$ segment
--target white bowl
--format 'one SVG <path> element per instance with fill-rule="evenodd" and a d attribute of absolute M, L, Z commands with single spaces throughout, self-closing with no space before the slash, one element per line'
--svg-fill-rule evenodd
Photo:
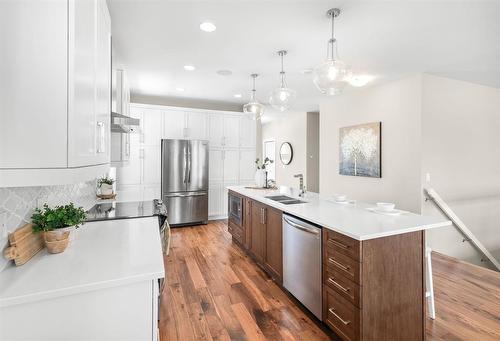
<path fill-rule="evenodd" d="M 333 197 L 335 201 L 339 202 L 343 202 L 347 200 L 347 196 L 342 194 L 334 194 Z"/>
<path fill-rule="evenodd" d="M 378 211 L 379 210 L 385 212 L 390 212 L 394 210 L 395 206 L 395 204 L 393 203 L 380 202 L 376 203 Z"/>

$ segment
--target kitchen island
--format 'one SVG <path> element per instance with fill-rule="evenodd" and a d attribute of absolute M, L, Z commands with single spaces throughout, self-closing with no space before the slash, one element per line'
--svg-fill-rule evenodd
<path fill-rule="evenodd" d="M 278 284 L 284 285 L 284 275 L 287 271 L 283 258 L 285 243 L 283 217 L 290 216 L 319 227 L 321 242 L 317 243 L 318 260 L 320 288 L 316 295 L 321 296 L 322 308 L 318 318 L 344 340 L 425 340 L 425 230 L 452 225 L 450 221 L 434 217 L 426 217 L 408 212 L 397 215 L 389 215 L 369 211 L 375 206 L 363 203 L 350 204 L 334 202 L 315 193 L 308 193 L 302 199 L 291 193 L 281 193 L 275 190 L 254 189 L 236 186 L 229 188 L 229 211 L 228 228 L 234 239 Z M 305 203 L 287 205 L 266 197 L 284 194 L 305 201 Z M 310 272 L 303 268 L 305 274 Z"/>
<path fill-rule="evenodd" d="M 19 267 L 11 266 L 0 273 L 0 340 L 86 340 L 95 339 L 144 340 L 156 340 L 157 334 L 159 279 L 164 277 L 163 258 L 157 216 L 149 218 L 105 221 L 87 223 L 73 233 L 71 244 L 64 253 L 52 255 L 43 250 L 26 264 Z"/>

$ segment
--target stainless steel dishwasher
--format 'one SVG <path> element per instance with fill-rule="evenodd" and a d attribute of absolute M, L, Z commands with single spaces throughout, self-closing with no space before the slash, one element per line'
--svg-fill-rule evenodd
<path fill-rule="evenodd" d="M 322 273 L 321 228 L 302 220 L 287 214 L 283 214 L 283 286 L 319 319 L 322 320 Z"/>

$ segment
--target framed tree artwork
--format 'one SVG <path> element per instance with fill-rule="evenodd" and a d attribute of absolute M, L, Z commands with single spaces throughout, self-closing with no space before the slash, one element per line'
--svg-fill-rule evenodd
<path fill-rule="evenodd" d="M 339 174 L 343 175 L 371 177 L 381 178 L 381 122 L 368 123 L 340 128 L 339 135 Z"/>

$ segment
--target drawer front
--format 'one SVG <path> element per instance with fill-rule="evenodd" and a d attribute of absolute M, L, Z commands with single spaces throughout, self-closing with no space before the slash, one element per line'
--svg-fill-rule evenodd
<path fill-rule="evenodd" d="M 325 247 L 325 256 L 324 263 L 325 267 L 330 269 L 341 274 L 350 280 L 358 284 L 361 284 L 360 272 L 360 268 L 362 264 L 340 252 L 337 248 L 331 247 Z"/>
<path fill-rule="evenodd" d="M 228 229 L 229 233 L 232 235 L 234 239 L 236 239 L 239 243 L 243 244 L 244 242 L 244 233 L 243 228 L 238 225 L 233 223 L 230 221 L 229 220 Z"/>
<path fill-rule="evenodd" d="M 333 231 L 325 229 L 326 233 L 324 235 L 326 246 L 334 248 L 341 253 L 350 257 L 357 261 L 361 261 L 360 253 L 361 245 L 360 241 L 353 239 Z"/>
<path fill-rule="evenodd" d="M 361 290 L 359 285 L 348 279 L 336 271 L 332 271 L 326 267 L 324 275 L 324 284 L 332 289 L 352 303 L 359 308 L 361 308 L 360 295 Z"/>
<path fill-rule="evenodd" d="M 360 330 L 360 310 L 348 301 L 332 290 L 325 286 L 325 288 L 324 320 L 328 326 L 344 340 L 359 340 Z"/>

